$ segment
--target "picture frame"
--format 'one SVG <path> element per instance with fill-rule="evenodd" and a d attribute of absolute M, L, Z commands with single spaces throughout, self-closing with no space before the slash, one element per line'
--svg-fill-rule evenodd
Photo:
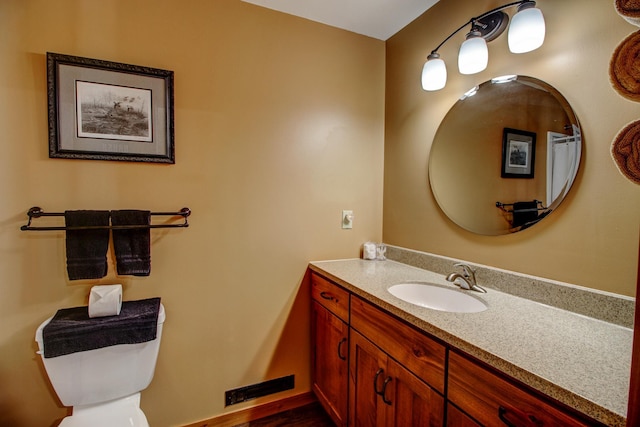
<path fill-rule="evenodd" d="M 173 71 L 48 52 L 47 57 L 48 122 L 49 128 L 49 158 L 144 162 L 175 164 L 174 125 L 174 94 Z"/>
<path fill-rule="evenodd" d="M 506 178 L 534 178 L 535 156 L 536 134 L 532 132 L 509 128 L 504 128 L 503 132 L 502 151 L 502 160 L 501 177 Z"/>

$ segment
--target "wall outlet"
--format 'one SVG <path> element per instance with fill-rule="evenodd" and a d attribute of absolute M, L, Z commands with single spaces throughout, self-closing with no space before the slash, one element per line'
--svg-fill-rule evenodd
<path fill-rule="evenodd" d="M 353 211 L 351 210 L 343 210 L 342 213 L 342 229 L 352 229 L 353 227 Z"/>

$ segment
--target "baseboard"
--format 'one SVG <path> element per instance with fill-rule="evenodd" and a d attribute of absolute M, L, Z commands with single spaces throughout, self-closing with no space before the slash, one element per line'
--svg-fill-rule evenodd
<path fill-rule="evenodd" d="M 307 392 L 293 396 L 238 411 L 225 414 L 206 420 L 183 426 L 184 427 L 232 427 L 255 420 L 316 402 L 317 400 L 312 392 Z"/>

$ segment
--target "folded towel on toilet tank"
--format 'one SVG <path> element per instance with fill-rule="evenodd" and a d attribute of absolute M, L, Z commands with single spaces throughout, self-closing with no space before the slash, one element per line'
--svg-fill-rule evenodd
<path fill-rule="evenodd" d="M 77 352 L 99 349 L 105 347 L 123 344 L 136 344 L 151 341 L 156 338 L 158 317 L 160 306 L 160 297 L 141 300 L 123 302 L 120 315 L 114 316 L 94 318 L 88 317 L 88 306 L 60 309 L 43 329 L 44 358 L 56 357 Z"/>

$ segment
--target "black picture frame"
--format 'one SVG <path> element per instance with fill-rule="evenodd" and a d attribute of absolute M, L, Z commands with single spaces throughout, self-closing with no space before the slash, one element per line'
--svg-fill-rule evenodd
<path fill-rule="evenodd" d="M 48 123 L 49 127 L 49 158 L 144 162 L 175 164 L 174 123 L 174 71 L 48 52 L 47 58 Z"/>
<path fill-rule="evenodd" d="M 503 132 L 502 151 L 502 160 L 501 177 L 506 178 L 534 178 L 535 156 L 536 134 L 532 132 L 509 128 L 504 128 Z"/>

